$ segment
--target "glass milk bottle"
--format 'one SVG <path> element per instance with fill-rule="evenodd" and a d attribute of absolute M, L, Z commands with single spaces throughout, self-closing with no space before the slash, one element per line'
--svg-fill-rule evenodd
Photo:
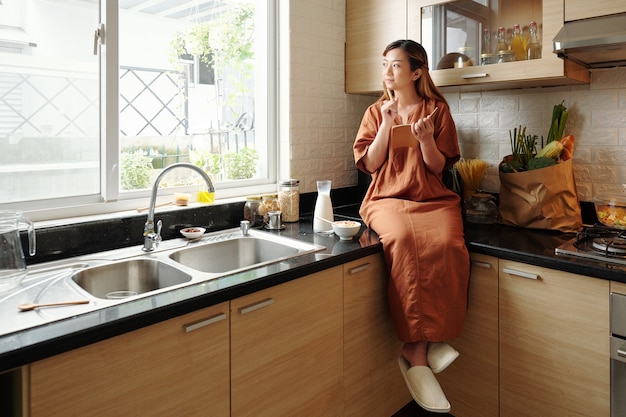
<path fill-rule="evenodd" d="M 332 228 L 331 224 L 320 219 L 326 219 L 331 222 L 334 221 L 334 217 L 332 204 L 330 196 L 331 186 L 331 180 L 322 180 L 317 182 L 317 188 L 318 194 L 315 206 L 313 228 L 314 232 L 332 232 Z"/>

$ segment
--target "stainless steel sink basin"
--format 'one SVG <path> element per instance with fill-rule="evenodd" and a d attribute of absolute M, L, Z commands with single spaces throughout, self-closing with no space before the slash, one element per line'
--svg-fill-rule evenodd
<path fill-rule="evenodd" d="M 204 272 L 219 273 L 237 270 L 248 267 L 278 261 L 289 258 L 303 251 L 292 246 L 256 237 L 240 237 L 234 239 L 217 242 L 177 251 L 170 255 L 171 259 L 187 267 Z"/>
<path fill-rule="evenodd" d="M 191 281 L 192 276 L 166 263 L 152 259 L 133 259 L 84 269 L 72 275 L 72 280 L 89 293 L 95 297 L 103 299 L 119 299 L 181 284 Z"/>

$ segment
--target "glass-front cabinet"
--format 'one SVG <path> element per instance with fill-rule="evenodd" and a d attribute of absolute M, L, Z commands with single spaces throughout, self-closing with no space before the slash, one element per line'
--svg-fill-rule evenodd
<path fill-rule="evenodd" d="M 406 13 L 400 17 L 379 9 L 372 13 L 373 8 L 365 6 L 370 0 L 346 0 L 346 91 L 350 93 L 370 93 L 381 89 L 381 74 L 380 69 L 381 55 L 385 45 L 399 38 L 398 32 L 403 30 L 406 37 L 422 43 L 428 53 L 431 75 L 438 87 L 454 87 L 471 90 L 589 83 L 589 73 L 587 69 L 571 62 L 560 59 L 552 51 L 552 40 L 564 23 L 564 0 L 404 0 L 398 7 L 404 6 Z M 363 39 L 376 39 L 378 51 L 364 50 Z M 370 58 L 361 55 L 367 52 L 375 55 Z"/>

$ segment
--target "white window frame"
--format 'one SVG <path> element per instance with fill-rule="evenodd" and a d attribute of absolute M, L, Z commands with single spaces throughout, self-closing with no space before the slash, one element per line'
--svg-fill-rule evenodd
<path fill-rule="evenodd" d="M 22 210 L 32 221 L 43 221 L 50 220 L 54 223 L 65 223 L 77 217 L 88 218 L 105 214 L 109 217 L 113 214 L 130 210 L 147 205 L 149 198 L 150 190 L 121 193 L 118 185 L 120 152 L 119 139 L 119 0 L 100 0 L 100 21 L 104 26 L 105 35 L 100 44 L 100 111 L 101 117 L 100 130 L 101 138 L 100 177 L 101 195 L 83 196 L 46 200 L 47 207 L 43 207 L 41 202 L 0 204 L 0 209 Z M 278 0 L 265 0 L 267 6 L 264 11 L 267 15 L 258 12 L 258 18 L 267 19 L 267 65 L 256 65 L 257 79 L 267 80 L 266 96 L 257 94 L 257 99 L 265 104 L 256 106 L 267 113 L 255 115 L 257 134 L 261 137 L 267 135 L 267 155 L 268 179 L 249 180 L 245 186 L 224 182 L 216 184 L 216 203 L 243 200 L 244 195 L 275 192 L 278 175 L 279 133 L 279 69 L 279 22 L 282 18 Z M 171 199 L 171 195 L 182 189 L 159 190 L 159 199 Z"/>

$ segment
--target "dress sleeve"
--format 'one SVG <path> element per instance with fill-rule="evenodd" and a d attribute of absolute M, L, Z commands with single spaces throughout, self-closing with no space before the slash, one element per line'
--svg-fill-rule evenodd
<path fill-rule="evenodd" d="M 456 127 L 448 106 L 443 103 L 436 103 L 439 108 L 438 117 L 435 117 L 435 139 L 438 148 L 446 158 L 445 170 L 453 166 L 452 165 L 460 159 L 460 152 Z"/>
<path fill-rule="evenodd" d="M 365 173 L 370 174 L 365 167 L 362 159 L 366 154 L 369 147 L 375 138 L 377 132 L 382 120 L 382 114 L 380 110 L 380 103 L 373 103 L 366 111 L 362 119 L 353 147 L 354 157 L 357 168 L 358 168 Z"/>

